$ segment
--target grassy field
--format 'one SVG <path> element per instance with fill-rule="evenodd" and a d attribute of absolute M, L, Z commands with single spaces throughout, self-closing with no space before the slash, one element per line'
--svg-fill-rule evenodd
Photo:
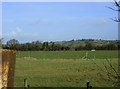
<path fill-rule="evenodd" d="M 45 52 L 39 51 L 31 51 L 33 52 L 18 52 L 17 54 L 16 65 L 15 76 L 15 80 L 14 85 L 17 87 L 23 87 L 24 83 L 23 85 L 24 78 L 27 78 L 28 82 L 28 85 L 29 83 L 31 87 L 86 87 L 86 82 L 90 81 L 91 85 L 94 87 L 109 87 L 114 86 L 113 81 L 111 81 L 108 79 L 107 72 L 103 64 L 104 64 L 108 67 L 108 71 L 112 71 L 110 72 L 114 74 L 114 71 L 111 70 L 107 61 L 105 60 L 73 60 L 76 59 L 81 59 L 81 57 L 85 55 L 85 51 L 64 51 L 66 52 L 60 51 L 61 52 L 57 51 L 54 52 L 50 51 Z M 117 58 L 117 51 L 95 51 L 94 53 L 97 59 L 105 59 L 106 57 L 113 58 Z M 112 60 L 110 61 L 114 68 L 117 70 L 118 64 L 118 60 Z M 88 52 L 89 58 L 93 59 L 94 57 L 92 56 L 93 52 L 90 51 Z M 32 58 L 29 58 L 29 53 L 30 53 L 30 57 Z M 46 60 L 41 60 L 43 59 L 48 59 Z M 70 60 L 65 60 L 68 59 Z M 90 54 L 92 55 L 89 55 Z"/>
<path fill-rule="evenodd" d="M 106 59 L 106 58 L 110 59 L 114 58 L 118 58 L 118 51 L 117 50 L 113 51 L 106 51 L 108 50 L 104 51 L 21 51 L 17 52 L 17 58 L 30 57 L 40 59 L 82 59 L 86 54 L 86 52 L 87 52 L 88 56 L 86 57 L 89 59 Z"/>

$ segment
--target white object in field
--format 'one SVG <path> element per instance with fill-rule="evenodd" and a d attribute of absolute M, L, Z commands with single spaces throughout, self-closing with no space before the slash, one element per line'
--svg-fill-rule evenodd
<path fill-rule="evenodd" d="M 95 51 L 95 49 L 90 50 L 93 51 Z"/>

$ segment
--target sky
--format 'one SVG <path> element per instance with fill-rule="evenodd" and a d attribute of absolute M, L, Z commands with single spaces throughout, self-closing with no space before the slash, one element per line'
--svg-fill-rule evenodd
<path fill-rule="evenodd" d="M 113 40 L 117 40 L 118 38 L 118 23 L 110 19 L 118 16 L 117 12 L 107 8 L 107 7 L 111 7 L 116 8 L 112 2 L 3 2 L 2 5 L 2 32 L 3 42 L 5 42 L 9 40 L 14 38 L 18 40 L 20 43 L 36 41 L 36 40 L 43 41 L 65 41 L 75 39 L 75 40 L 80 39 L 96 39 Z"/>

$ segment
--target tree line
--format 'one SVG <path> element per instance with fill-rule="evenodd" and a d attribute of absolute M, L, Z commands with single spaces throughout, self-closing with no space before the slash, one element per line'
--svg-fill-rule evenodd
<path fill-rule="evenodd" d="M 118 45 L 117 44 L 109 43 L 110 44 L 96 45 L 91 42 L 91 41 L 86 43 L 84 46 L 80 44 L 78 45 L 80 46 L 72 47 L 66 46 L 58 44 L 57 44 L 54 42 L 46 42 L 34 41 L 30 43 L 19 43 L 19 41 L 15 39 L 13 39 L 9 40 L 6 44 L 2 44 L 2 48 L 5 49 L 15 50 L 20 51 L 64 51 L 73 50 L 77 51 L 82 50 L 93 50 L 91 49 L 100 50 L 116 50 L 118 49 Z"/>
<path fill-rule="evenodd" d="M 46 42 L 34 41 L 30 43 L 26 43 L 20 44 L 18 40 L 13 39 L 9 41 L 5 44 L 2 44 L 2 48 L 5 49 L 15 50 L 20 51 L 55 51 L 64 50 L 68 50 L 71 48 L 64 46 L 62 46 L 58 44 L 55 44 L 55 42 Z"/>

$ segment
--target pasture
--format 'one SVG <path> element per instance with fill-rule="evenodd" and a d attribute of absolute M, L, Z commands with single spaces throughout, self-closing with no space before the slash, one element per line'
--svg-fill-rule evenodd
<path fill-rule="evenodd" d="M 114 50 L 110 51 L 106 50 L 107 51 L 100 51 L 102 50 L 98 51 L 18 51 L 17 54 L 17 58 L 30 57 L 40 59 L 82 59 L 86 54 L 86 52 L 87 52 L 88 56 L 86 57 L 89 59 L 109 59 L 118 58 L 118 51 L 117 50 L 113 51 Z"/>
<path fill-rule="evenodd" d="M 114 71 L 110 69 L 109 65 L 107 61 L 108 60 L 101 60 L 104 59 L 113 59 L 108 61 L 110 61 L 110 62 L 117 71 L 118 63 L 118 59 L 117 61 L 118 56 L 118 52 L 116 51 L 93 51 L 95 52 L 88 51 L 88 59 L 92 59 L 90 60 L 79 60 L 85 55 L 86 51 L 30 51 L 32 52 L 25 51 L 21 52 L 17 52 L 16 66 L 15 73 L 15 79 L 14 86 L 17 87 L 23 87 L 24 83 L 24 78 L 27 78 L 28 82 L 28 84 L 32 87 L 86 87 L 86 82 L 90 81 L 91 85 L 94 87 L 110 87 L 114 86 L 113 81 L 110 81 L 107 75 L 107 71 L 110 71 L 114 74 Z M 104 64 L 107 66 L 108 70 L 105 68 Z M 93 59 L 100 59 L 98 60 L 91 60 Z"/>

